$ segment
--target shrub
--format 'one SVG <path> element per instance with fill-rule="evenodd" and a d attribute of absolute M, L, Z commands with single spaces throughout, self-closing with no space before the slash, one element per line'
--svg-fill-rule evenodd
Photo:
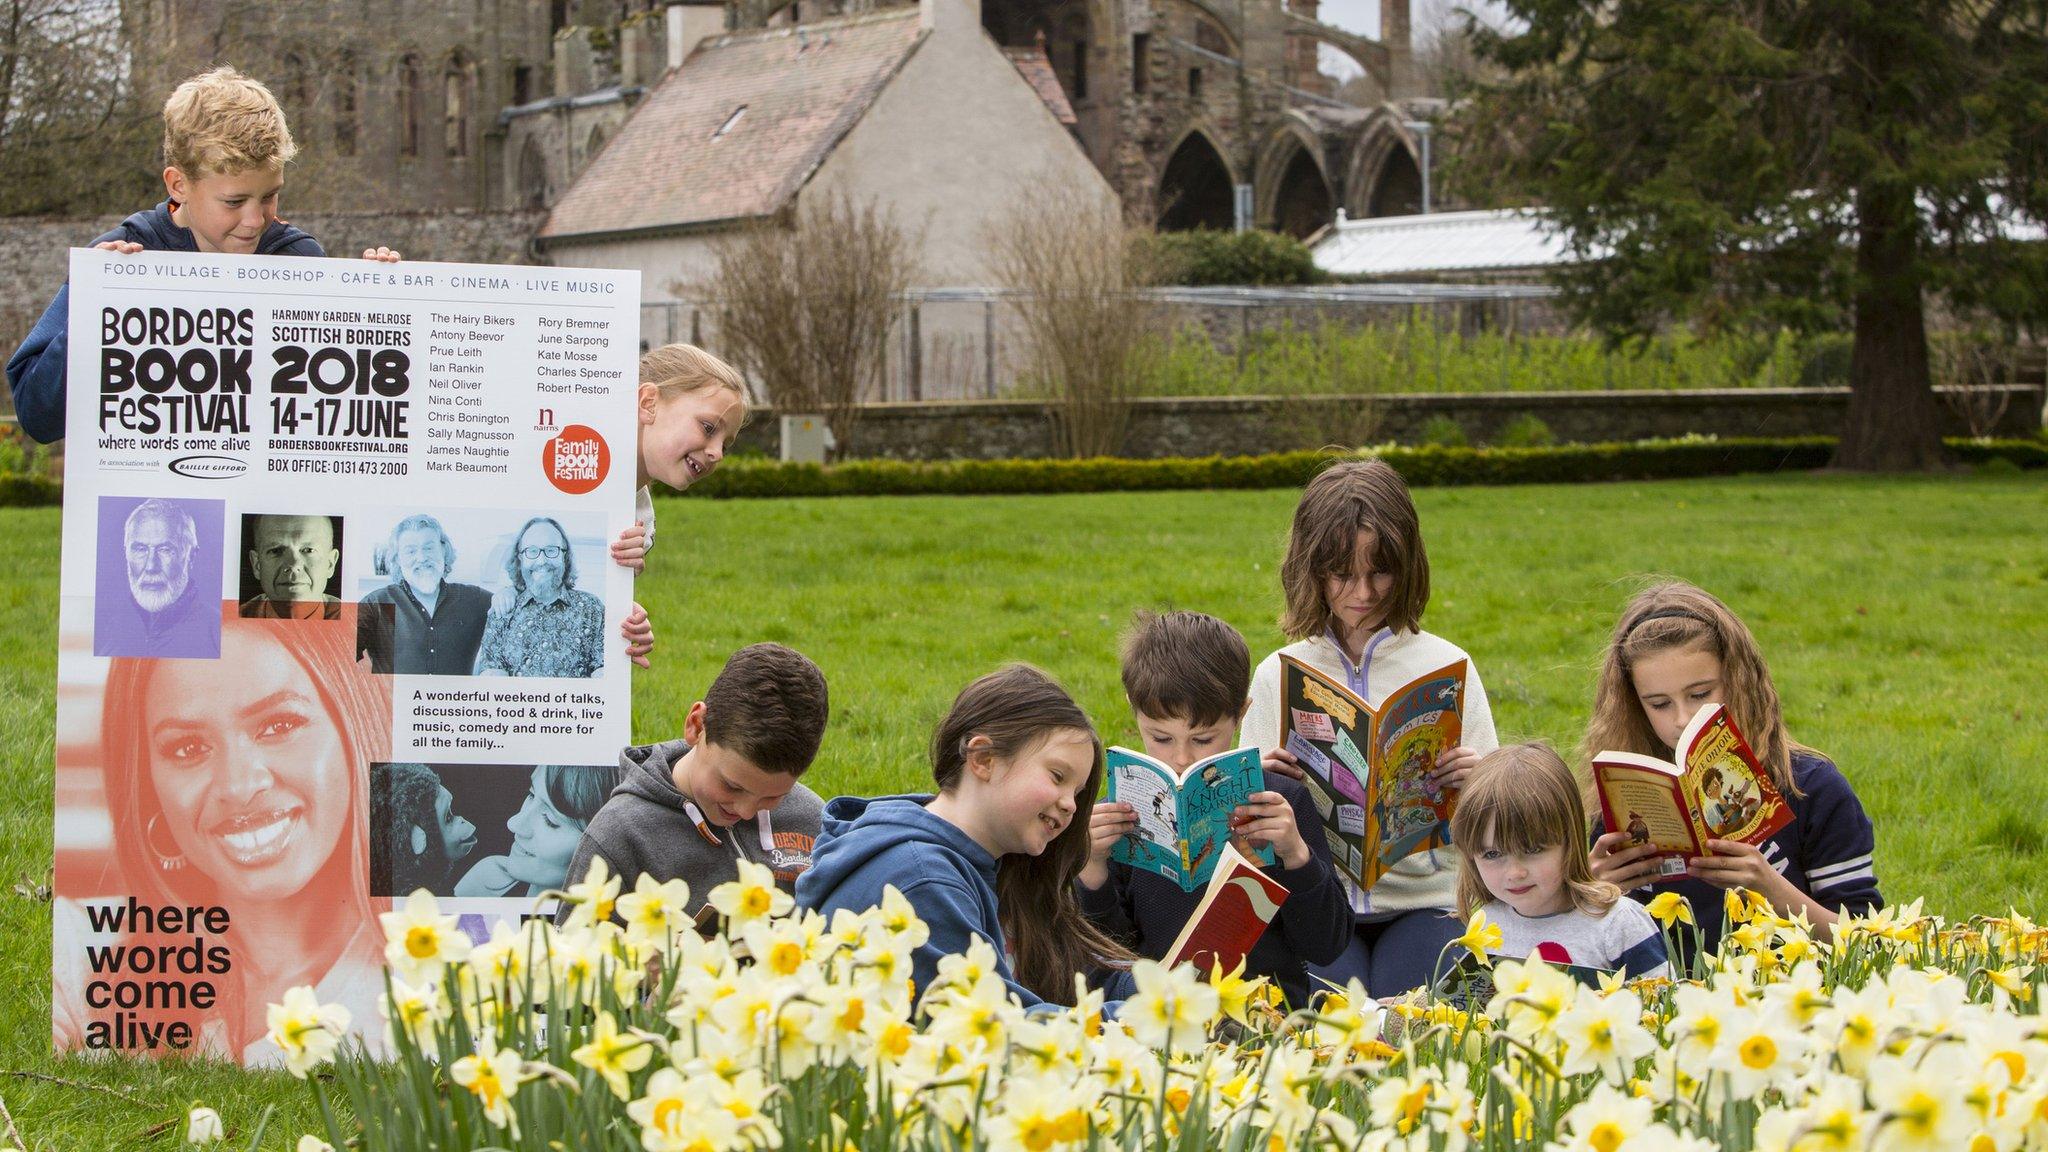
<path fill-rule="evenodd" d="M 717 498 L 862 495 L 972 495 L 1299 487 L 1323 468 L 1351 453 L 1302 451 L 1255 456 L 1150 459 L 1109 458 L 918 462 L 867 459 L 831 466 L 730 461 L 692 488 Z M 1543 447 L 1383 446 L 1364 453 L 1389 462 L 1414 486 L 1487 485 L 1665 479 L 1823 468 L 1835 447 L 1833 438 L 1729 439 L 1690 437 L 1676 440 Z M 2032 440 L 1951 441 L 1946 445 L 1957 461 L 1968 465 L 2003 459 L 2020 468 L 2048 468 L 2048 444 Z"/>
<path fill-rule="evenodd" d="M 1430 417 L 1423 425 L 1418 434 L 1417 440 L 1419 444 L 1450 448 L 1462 448 L 1468 445 L 1468 438 L 1463 428 L 1455 418 L 1441 413 Z"/>
<path fill-rule="evenodd" d="M 1141 239 L 1153 261 L 1157 283 L 1190 286 L 1226 285 L 1245 286 L 1302 285 L 1324 283 L 1328 278 L 1315 264 L 1308 248 L 1300 241 L 1280 233 L 1255 230 L 1238 233 L 1201 229 L 1191 231 L 1155 234 Z"/>
<path fill-rule="evenodd" d="M 1523 448 L 1547 447 L 1556 444 L 1556 437 L 1546 422 L 1532 413 L 1523 413 L 1506 424 L 1494 442 L 1497 446 Z"/>

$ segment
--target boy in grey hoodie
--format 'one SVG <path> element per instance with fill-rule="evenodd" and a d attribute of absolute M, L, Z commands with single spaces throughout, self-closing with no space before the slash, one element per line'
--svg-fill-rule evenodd
<path fill-rule="evenodd" d="M 820 797 L 797 781 L 815 757 L 829 715 L 827 688 L 822 674 L 808 658 L 782 645 L 763 643 L 735 652 L 701 699 L 687 710 L 682 739 L 621 750 L 622 782 L 587 825 L 568 869 L 569 882 L 581 882 L 595 857 L 603 859 L 629 892 L 643 872 L 660 882 L 680 878 L 689 885 L 692 912 L 702 908 L 714 886 L 737 879 L 739 859 L 769 866 L 781 887 L 793 891 L 796 877 L 808 869 L 822 810 Z"/>

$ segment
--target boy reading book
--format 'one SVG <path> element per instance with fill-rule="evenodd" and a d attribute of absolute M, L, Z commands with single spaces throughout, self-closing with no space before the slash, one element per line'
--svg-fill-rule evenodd
<path fill-rule="evenodd" d="M 1163 615 L 1141 614 L 1122 647 L 1122 679 L 1147 754 L 1179 773 L 1205 758 L 1233 749 L 1250 686 L 1249 648 L 1229 624 L 1201 613 L 1177 612 Z M 1245 977 L 1268 976 L 1293 1005 L 1306 1006 L 1311 990 L 1304 964 L 1330 962 L 1342 952 L 1352 930 L 1349 906 L 1333 868 L 1317 814 L 1302 785 L 1282 775 L 1264 771 L 1262 788 L 1233 810 L 1229 821 L 1238 851 L 1248 859 L 1269 848 L 1275 861 L 1266 873 L 1289 893 L 1245 958 Z M 1190 892 L 1176 880 L 1111 860 L 1115 844 L 1138 829 L 1139 813 L 1128 803 L 1098 803 L 1091 819 L 1091 854 L 1076 883 L 1080 903 L 1092 922 L 1139 954 L 1159 960 L 1168 956 L 1206 894 L 1200 886 Z"/>
<path fill-rule="evenodd" d="M 734 652 L 701 699 L 687 710 L 681 740 L 621 750 L 622 782 L 586 826 L 566 874 L 575 882 L 584 878 L 594 858 L 601 858 L 629 892 L 643 872 L 660 882 L 679 878 L 688 883 L 691 912 L 697 913 L 716 886 L 739 878 L 738 861 L 747 860 L 769 867 L 784 890 L 793 891 L 796 878 L 809 867 L 822 813 L 822 800 L 798 781 L 817 753 L 828 718 L 828 687 L 818 667 L 802 654 L 778 644 L 761 643 Z"/>

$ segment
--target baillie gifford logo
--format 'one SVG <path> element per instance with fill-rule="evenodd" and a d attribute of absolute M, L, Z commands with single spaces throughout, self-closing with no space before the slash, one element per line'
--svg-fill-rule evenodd
<path fill-rule="evenodd" d="M 610 452 L 605 440 L 595 429 L 572 423 L 544 445 L 542 456 L 543 471 L 550 483 L 565 493 L 579 495 L 591 492 L 603 481 L 609 470 Z"/>

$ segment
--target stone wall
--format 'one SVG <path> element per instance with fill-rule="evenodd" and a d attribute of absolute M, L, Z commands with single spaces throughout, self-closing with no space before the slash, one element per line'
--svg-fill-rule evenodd
<path fill-rule="evenodd" d="M 1357 399 L 1203 398 L 1141 400 L 1134 404 L 1123 455 L 1139 458 L 1256 454 L 1354 442 L 1415 441 L 1424 423 L 1439 415 L 1455 419 L 1475 444 L 1494 440 L 1511 421 L 1528 414 L 1543 419 L 1560 442 L 1598 442 L 1702 434 L 1726 437 L 1773 437 L 1838 434 L 1846 411 L 1848 389 L 1737 390 L 1395 395 L 1377 397 L 1377 411 L 1362 418 Z M 944 459 L 1044 458 L 1055 454 L 1052 406 L 1035 402 L 965 401 L 945 403 L 866 405 L 854 439 L 852 455 L 863 458 Z M 2012 398 L 1997 429 L 1999 435 L 2024 436 L 2040 431 L 2048 388 L 2032 383 L 2008 386 Z M 780 454 L 778 423 L 772 410 L 760 409 L 738 439 L 741 448 Z M 1945 409 L 1944 435 L 1967 435 L 1963 421 Z"/>

